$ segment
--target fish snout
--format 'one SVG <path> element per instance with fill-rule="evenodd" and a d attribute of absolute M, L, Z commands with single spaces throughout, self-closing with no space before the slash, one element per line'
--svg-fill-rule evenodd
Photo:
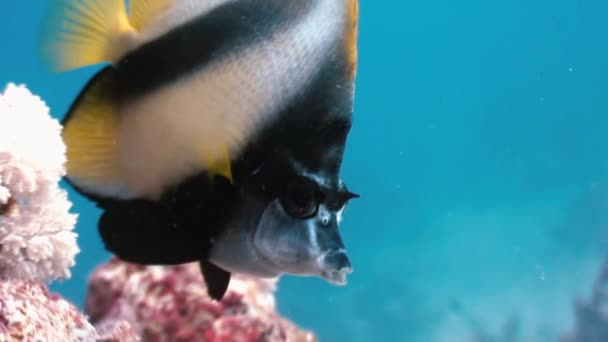
<path fill-rule="evenodd" d="M 347 284 L 347 275 L 353 273 L 353 268 L 349 258 L 345 250 L 343 249 L 339 249 L 328 252 L 320 258 L 319 267 L 320 265 L 321 276 L 329 282 L 335 285 L 342 286 Z"/>

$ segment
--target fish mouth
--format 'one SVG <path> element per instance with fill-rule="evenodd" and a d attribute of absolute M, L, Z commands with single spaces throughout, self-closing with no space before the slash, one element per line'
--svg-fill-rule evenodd
<path fill-rule="evenodd" d="M 337 286 L 343 286 L 347 284 L 347 276 L 353 272 L 353 268 L 345 251 L 343 249 L 327 253 L 320 257 L 320 273 L 321 277 L 330 283 Z"/>
<path fill-rule="evenodd" d="M 330 283 L 337 286 L 343 286 L 347 285 L 347 275 L 353 272 L 352 268 L 346 268 L 344 269 L 328 271 L 323 271 L 321 272 L 321 276 Z"/>

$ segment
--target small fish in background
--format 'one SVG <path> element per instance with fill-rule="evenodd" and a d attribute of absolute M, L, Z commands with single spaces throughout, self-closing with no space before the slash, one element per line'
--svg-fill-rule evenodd
<path fill-rule="evenodd" d="M 174 264 L 199 261 L 211 297 L 220 300 L 227 289 L 232 271 L 259 277 L 274 277 L 284 274 L 320 276 L 332 284 L 344 285 L 352 267 L 338 228 L 345 208 L 357 195 L 349 191 L 339 176 L 347 137 L 351 127 L 357 57 L 358 0 L 130 0 L 65 0 L 51 2 L 42 34 L 41 52 L 51 68 L 60 72 L 105 63 L 80 92 L 63 120 L 63 138 L 67 147 L 67 182 L 102 209 L 98 229 L 107 249 L 125 261 L 151 265 Z"/>

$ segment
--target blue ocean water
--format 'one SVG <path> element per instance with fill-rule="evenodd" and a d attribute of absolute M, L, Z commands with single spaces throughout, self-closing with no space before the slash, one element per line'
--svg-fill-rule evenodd
<path fill-rule="evenodd" d="M 303 327 L 314 330 L 322 341 L 470 341 L 475 333 L 499 334 L 514 323 L 524 340 L 553 341 L 572 329 L 575 299 L 587 296 L 606 254 L 608 238 L 608 2 L 600 0 L 574 1 L 559 0 L 463 1 L 362 1 L 360 7 L 359 61 L 354 126 L 349 139 L 342 174 L 350 189 L 363 195 L 348 207 L 342 230 L 355 270 L 346 287 L 334 287 L 317 278 L 284 277 L 279 284 L 278 301 L 280 311 Z M 69 104 L 95 69 L 89 68 L 59 75 L 48 74 L 40 66 L 35 51 L 42 8 L 41 2 L 7 1 L 1 5 L 0 24 L 3 46 L 0 56 L 0 87 L 8 82 L 23 83 L 47 102 L 56 118 L 62 117 Z M 95 230 L 99 211 L 77 194 L 70 192 L 75 212 L 80 214 L 77 230 L 81 249 L 72 279 L 52 286 L 69 299 L 82 306 L 89 272 L 108 257 Z"/>

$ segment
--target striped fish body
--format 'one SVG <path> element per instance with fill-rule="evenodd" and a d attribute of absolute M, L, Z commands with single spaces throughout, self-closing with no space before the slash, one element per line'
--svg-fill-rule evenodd
<path fill-rule="evenodd" d="M 246 151 L 258 151 L 257 158 L 263 158 L 261 148 L 285 144 L 281 133 L 290 132 L 287 138 L 317 141 L 314 150 L 307 149 L 312 159 L 340 155 L 340 148 L 321 143 L 326 134 L 319 138 L 312 134 L 347 126 L 350 120 L 356 59 L 356 21 L 357 3 L 353 0 L 261 0 L 205 1 L 177 0 L 149 18 L 146 26 L 135 32 L 129 31 L 116 40 L 116 49 L 123 48 L 123 53 L 113 53 L 115 60 L 93 77 L 74 103 L 63 122 L 68 159 L 68 180 L 83 193 L 93 196 L 123 199 L 141 198 L 158 199 L 167 189 L 200 172 L 216 173 L 231 179 L 240 177 L 235 172 Z M 346 132 L 337 132 L 339 140 Z"/>
<path fill-rule="evenodd" d="M 51 0 L 52 10 L 44 34 L 43 52 L 56 70 L 63 71 L 103 62 L 110 63 L 93 76 L 72 105 L 62 123 L 67 152 L 67 181 L 103 209 L 98 228 L 106 249 L 126 261 L 144 264 L 177 264 L 198 261 L 211 298 L 221 299 L 229 285 L 231 271 L 263 276 L 291 272 L 322 275 L 333 282 L 343 283 L 351 268 L 337 228 L 347 201 L 358 196 L 349 192 L 338 177 L 352 119 L 357 50 L 358 0 L 130 0 L 128 9 L 123 0 Z M 320 208 L 310 217 L 300 217 L 301 191 Z M 274 262 L 290 260 L 282 266 Z"/>

